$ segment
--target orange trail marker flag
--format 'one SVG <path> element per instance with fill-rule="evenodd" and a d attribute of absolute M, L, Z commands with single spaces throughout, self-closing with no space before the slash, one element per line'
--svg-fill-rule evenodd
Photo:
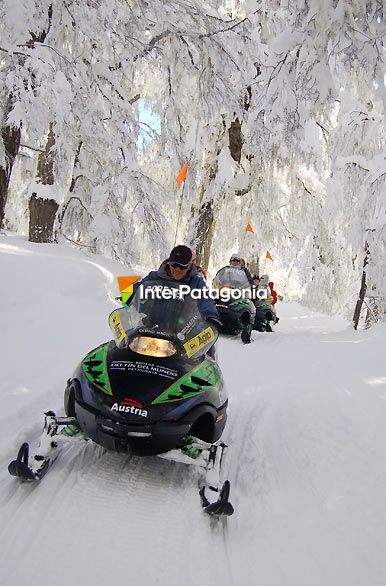
<path fill-rule="evenodd" d="M 248 223 L 245 230 L 247 231 L 245 232 L 250 232 L 254 234 L 254 231 L 250 223 Z"/>
<path fill-rule="evenodd" d="M 273 261 L 273 257 L 272 259 L 271 255 L 267 249 L 266 254 L 266 259 L 268 259 L 272 261 Z"/>
<path fill-rule="evenodd" d="M 187 173 L 188 165 L 188 161 L 186 161 L 180 171 L 176 178 L 176 181 L 179 187 L 180 187 L 183 182 L 185 182 Z"/>

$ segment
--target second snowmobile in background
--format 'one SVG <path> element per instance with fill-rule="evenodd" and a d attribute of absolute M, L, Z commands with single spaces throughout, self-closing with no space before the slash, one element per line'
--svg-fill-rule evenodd
<path fill-rule="evenodd" d="M 219 270 L 213 280 L 213 287 L 219 291 L 219 298 L 215 302 L 222 324 L 219 329 L 220 333 L 236 335 L 241 333 L 241 338 L 244 343 L 249 343 L 254 322 L 256 310 L 252 298 L 252 291 L 251 286 L 245 273 L 241 267 L 236 267 L 226 266 Z M 233 295 L 236 291 L 240 295 Z"/>
<path fill-rule="evenodd" d="M 254 324 L 253 329 L 260 332 L 273 332 L 272 326 L 276 324 L 279 320 L 276 316 L 276 312 L 274 306 L 271 304 L 266 302 L 256 306 L 256 312 Z"/>

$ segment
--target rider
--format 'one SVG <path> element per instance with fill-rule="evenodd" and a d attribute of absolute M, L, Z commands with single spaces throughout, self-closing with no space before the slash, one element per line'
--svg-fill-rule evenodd
<path fill-rule="evenodd" d="M 253 286 L 253 279 L 251 274 L 247 268 L 246 268 L 244 259 L 243 258 L 239 253 L 233 253 L 230 258 L 229 265 L 232 267 L 238 267 L 242 269 L 244 271 L 251 286 Z"/>
<path fill-rule="evenodd" d="M 206 283 L 207 275 L 205 271 L 201 266 L 197 264 L 197 254 L 195 249 L 193 248 L 191 248 L 192 254 L 192 261 L 195 266 L 196 266 L 197 272 L 198 275 L 203 278 L 203 279 Z"/>
<path fill-rule="evenodd" d="M 244 343 L 248 343 L 252 340 L 250 336 L 255 313 L 251 296 L 247 294 L 248 289 L 252 294 L 254 286 L 252 276 L 246 267 L 242 256 L 238 253 L 233 253 L 230 258 L 229 265 L 221 268 L 216 274 L 213 280 L 213 287 L 220 290 L 220 301 L 218 305 L 220 309 L 220 315 L 224 317 L 225 324 L 224 327 L 227 331 L 241 332 L 241 338 Z M 225 294 L 229 295 L 228 288 L 241 290 L 243 299 L 241 299 L 239 295 L 238 300 L 230 304 L 230 313 L 229 308 L 226 304 L 231 298 L 225 299 Z M 223 291 L 224 296 L 222 296 L 221 291 Z"/>
<path fill-rule="evenodd" d="M 197 267 L 194 261 L 194 253 L 190 247 L 183 245 L 178 245 L 172 249 L 167 259 L 163 261 L 157 271 L 152 271 L 140 281 L 134 283 L 134 293 L 140 285 L 152 280 L 162 280 L 176 282 L 189 285 L 190 289 L 200 289 L 204 290 L 208 288 L 202 277 L 198 275 Z M 198 308 L 203 319 L 213 323 L 216 327 L 221 326 L 221 322 L 216 308 L 214 302 L 210 297 L 207 298 L 203 297 L 197 300 Z"/>
<path fill-rule="evenodd" d="M 277 294 L 274 288 L 274 283 L 269 280 L 269 274 L 264 274 L 259 277 L 258 275 L 254 275 L 253 279 L 256 287 L 260 290 L 265 290 L 267 295 L 265 299 L 256 299 L 255 304 L 257 309 L 264 306 L 271 306 L 272 310 L 268 313 L 271 315 L 273 323 L 277 323 L 279 320 L 276 315 L 276 312 L 274 306 L 277 301 Z M 259 331 L 267 331 L 271 333 L 272 329 L 268 321 L 262 323 L 261 318 L 257 310 L 255 320 L 255 328 Z"/>
<path fill-rule="evenodd" d="M 267 274 L 263 274 L 259 279 L 259 280 L 258 284 L 264 286 L 268 287 L 269 299 L 270 297 L 269 302 L 273 305 L 275 305 L 277 301 L 277 293 L 274 289 L 274 285 L 273 281 L 269 281 L 269 275 Z"/>

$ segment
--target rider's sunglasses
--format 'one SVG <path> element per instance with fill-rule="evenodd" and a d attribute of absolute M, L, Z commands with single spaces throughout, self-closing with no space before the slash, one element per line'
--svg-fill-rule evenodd
<path fill-rule="evenodd" d="M 178 268 L 184 270 L 188 269 L 188 265 L 182 265 L 178 263 L 169 263 L 172 268 Z"/>
<path fill-rule="evenodd" d="M 238 259 L 234 258 L 233 260 L 232 258 L 230 262 L 241 262 L 241 259 Z"/>

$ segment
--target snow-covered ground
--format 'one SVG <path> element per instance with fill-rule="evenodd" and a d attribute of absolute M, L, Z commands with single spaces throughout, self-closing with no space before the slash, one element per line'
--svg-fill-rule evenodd
<path fill-rule="evenodd" d="M 232 484 L 231 499 L 237 512 L 223 524 L 215 524 L 201 512 L 194 469 L 155 458 L 142 459 L 106 452 L 94 444 L 70 445 L 39 485 L 21 484 L 7 474 L 7 466 L 24 440 L 35 441 L 40 435 L 44 411 L 51 409 L 61 414 L 65 381 L 86 352 L 111 336 L 106 320 L 118 291 L 115 277 L 133 272 L 118 263 L 55 245 L 36 245 L 12 234 L 0 237 L 0 317 L 1 381 L 0 404 L 0 582 L 2 586 L 54 584 L 60 586 L 79 584 L 94 586 L 109 584 L 188 586 L 236 585 L 295 586 L 383 586 L 386 582 L 385 538 L 386 514 L 386 327 L 379 325 L 368 331 L 354 333 L 344 321 L 317 314 L 293 303 L 278 305 L 279 324 L 274 334 L 253 333 L 254 343 L 245 347 L 238 339 L 220 339 L 218 346 L 219 361 L 230 393 L 229 419 L 224 438 L 231 446 L 226 466 Z"/>

